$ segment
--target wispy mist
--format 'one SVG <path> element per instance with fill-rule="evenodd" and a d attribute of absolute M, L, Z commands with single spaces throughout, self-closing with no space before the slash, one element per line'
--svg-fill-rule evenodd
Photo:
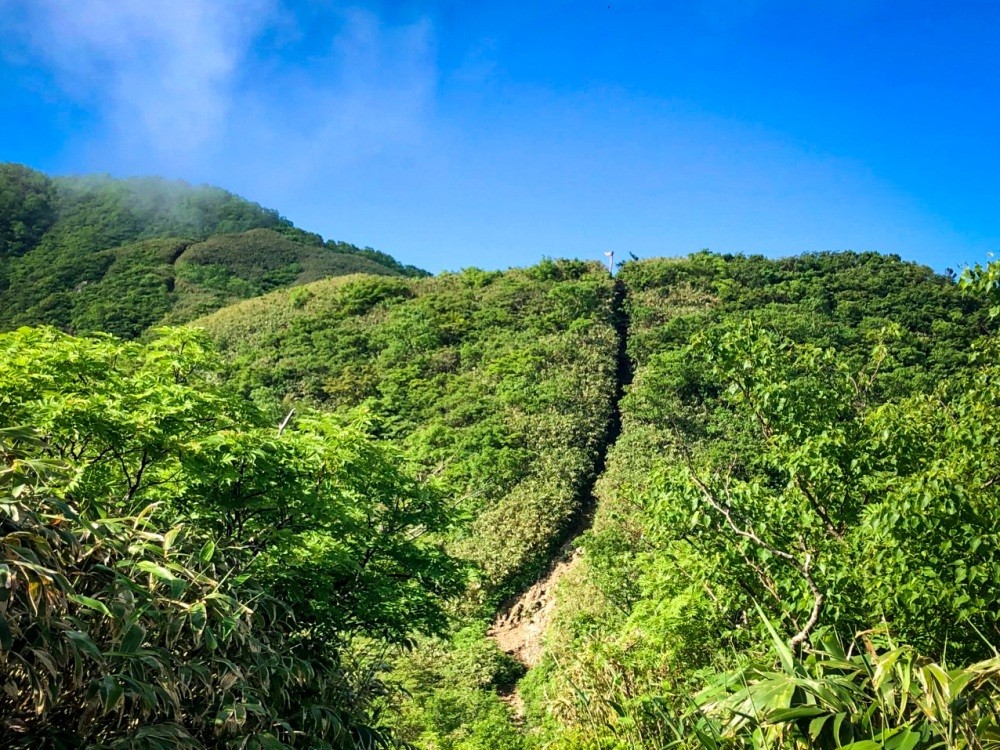
<path fill-rule="evenodd" d="M 51 70 L 55 83 L 76 101 L 97 108 L 103 124 L 85 146 L 92 168 L 123 173 L 155 173 L 238 184 L 239 189 L 272 191 L 277 186 L 302 186 L 330 169 L 358 162 L 388 144 L 415 139 L 435 82 L 432 29 L 426 21 L 386 29 L 373 14 L 360 9 L 333 10 L 307 19 L 311 28 L 274 0 L 30 0 L 0 0 L 0 6 L 13 20 L 7 35 L 15 54 L 40 58 Z M 319 48 L 290 65 L 287 57 L 305 35 L 326 37 Z"/>
<path fill-rule="evenodd" d="M 74 99 L 100 107 L 109 137 L 104 146 L 115 146 L 118 151 L 139 151 L 168 163 L 171 157 L 185 159 L 211 146 L 212 140 L 224 131 L 235 110 L 234 78 L 255 36 L 274 11 L 272 0 L 234 0 L 222 3 L 205 0 L 34 0 L 16 3 L 9 0 L 3 5 L 14 20 L 12 26 L 23 46 L 47 62 L 57 83 Z"/>

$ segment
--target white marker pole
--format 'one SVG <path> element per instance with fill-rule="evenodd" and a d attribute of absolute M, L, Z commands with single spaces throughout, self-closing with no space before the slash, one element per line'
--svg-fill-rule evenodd
<path fill-rule="evenodd" d="M 614 251 L 608 251 L 603 254 L 609 258 L 608 263 L 609 274 L 613 275 L 613 263 Z"/>

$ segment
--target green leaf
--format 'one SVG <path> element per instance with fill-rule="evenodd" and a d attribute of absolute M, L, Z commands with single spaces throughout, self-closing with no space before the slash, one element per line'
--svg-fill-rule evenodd
<path fill-rule="evenodd" d="M 104 711 L 109 712 L 115 708 L 122 697 L 124 690 L 119 678 L 115 675 L 106 675 L 101 679 L 100 686 L 100 692 L 103 697 Z"/>
<path fill-rule="evenodd" d="M 809 738 L 815 742 L 822 732 L 827 721 L 831 718 L 829 714 L 818 716 L 809 723 L 808 732 Z"/>
<path fill-rule="evenodd" d="M 204 637 L 206 646 L 209 650 L 214 651 L 218 648 L 218 642 L 214 633 L 210 627 L 205 627 L 204 632 Z"/>
<path fill-rule="evenodd" d="M 827 709 L 816 706 L 799 706 L 795 707 L 774 710 L 768 713 L 767 720 L 772 723 L 784 723 L 804 718 L 820 716 L 828 717 L 828 713 Z"/>
<path fill-rule="evenodd" d="M 197 631 L 201 631 L 205 626 L 207 619 L 207 615 L 205 605 L 203 602 L 196 602 L 190 609 L 188 614 L 193 628 Z"/>
<path fill-rule="evenodd" d="M 913 750 L 920 742 L 922 738 L 920 733 L 916 732 L 904 727 L 898 730 L 896 734 L 883 743 L 886 750 Z"/>
<path fill-rule="evenodd" d="M 178 537 L 182 530 L 180 526 L 169 529 L 164 536 L 163 541 L 163 549 L 165 556 L 174 545 Z"/>
<path fill-rule="evenodd" d="M 89 635 L 83 632 L 74 630 L 68 630 L 65 634 L 67 638 L 80 646 L 84 652 L 96 660 L 100 660 L 104 657 L 101 652 Z"/>
<path fill-rule="evenodd" d="M 164 567 L 148 560 L 142 560 L 136 564 L 136 568 L 161 580 L 170 581 L 176 580 L 176 576 Z"/>
<path fill-rule="evenodd" d="M 112 613 L 104 603 L 94 598 L 76 594 L 71 594 L 66 597 L 75 603 L 101 613 L 106 616 L 111 617 Z"/>
<path fill-rule="evenodd" d="M 126 632 L 122 640 L 120 650 L 125 653 L 135 653 L 139 648 L 143 642 L 146 636 L 146 629 L 138 623 L 133 623 Z"/>
<path fill-rule="evenodd" d="M 761 605 L 755 603 L 755 606 L 771 637 L 773 646 L 778 655 L 782 666 L 786 673 L 790 675 L 798 673 L 795 667 L 795 657 L 785 641 L 781 638 L 760 606 Z"/>
<path fill-rule="evenodd" d="M 216 546 L 214 541 L 210 540 L 204 544 L 199 553 L 199 559 L 204 564 L 208 564 L 214 555 Z"/>

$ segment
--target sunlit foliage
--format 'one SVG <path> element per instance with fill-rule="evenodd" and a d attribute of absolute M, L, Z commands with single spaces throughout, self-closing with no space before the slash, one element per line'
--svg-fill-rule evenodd
<path fill-rule="evenodd" d="M 220 189 L 152 178 L 116 180 L 109 177 L 51 178 L 20 165 L 0 164 L 0 307 L 4 312 L 0 327 L 6 331 L 24 324 L 52 324 L 73 332 L 104 331 L 131 338 L 162 322 L 183 322 L 234 301 L 288 285 L 352 273 L 418 276 L 425 274 L 382 253 L 340 242 L 324 242 L 320 236 L 302 231 L 274 212 Z"/>
<path fill-rule="evenodd" d="M 283 396 L 286 409 L 303 402 L 335 411 L 363 404 L 374 417 L 380 434 L 395 441 L 438 478 L 466 520 L 444 537 L 450 551 L 474 564 L 477 575 L 456 613 L 458 635 L 449 642 L 424 642 L 416 654 L 400 664 L 397 676 L 410 698 L 390 704 L 405 740 L 450 750 L 520 746 L 506 708 L 496 697 L 497 686 L 512 683 L 511 665 L 483 635 L 498 603 L 533 580 L 574 522 L 586 511 L 602 443 L 606 441 L 616 392 L 616 288 L 599 265 L 570 261 L 548 261 L 523 271 L 487 272 L 474 269 L 418 281 L 375 277 L 330 280 L 242 302 L 200 321 L 219 342 L 233 383 L 247 396 L 267 404 Z"/>
<path fill-rule="evenodd" d="M 443 497 L 417 478 L 397 452 L 368 438 L 366 423 L 305 414 L 280 429 L 219 384 L 214 356 L 197 331 L 166 331 L 146 346 L 107 338 L 77 339 L 45 329 L 23 329 L 0 338 L 0 452 L 0 575 L 0 729 L 4 746 L 239 747 L 354 747 L 380 741 L 371 709 L 379 688 L 370 664 L 357 663 L 356 641 L 407 644 L 416 633 L 442 630 L 444 599 L 462 587 L 463 571 L 429 539 L 451 523 Z"/>
<path fill-rule="evenodd" d="M 872 254 L 803 256 L 782 261 L 698 254 L 688 259 L 627 263 L 621 272 L 630 319 L 629 348 L 636 376 L 622 404 L 623 430 L 597 488 L 600 502 L 594 528 L 584 537 L 585 565 L 573 589 L 562 591 L 560 620 L 549 636 L 549 657 L 524 683 L 531 719 L 554 747 L 662 747 L 710 674 L 768 654 L 771 640 L 757 606 L 795 649 L 808 648 L 818 630 L 834 626 L 843 637 L 887 623 L 888 632 L 931 659 L 971 660 L 987 657 L 996 641 L 996 498 L 992 482 L 994 393 L 986 370 L 969 369 L 972 346 L 987 330 L 980 301 L 962 296 L 953 282 L 919 267 Z"/>

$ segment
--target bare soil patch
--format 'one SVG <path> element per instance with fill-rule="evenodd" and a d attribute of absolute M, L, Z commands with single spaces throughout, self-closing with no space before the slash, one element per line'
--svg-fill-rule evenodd
<path fill-rule="evenodd" d="M 541 578 L 518 597 L 509 608 L 499 614 L 487 634 L 496 642 L 500 649 L 514 657 L 528 668 L 536 666 L 541 659 L 543 648 L 543 638 L 555 610 L 555 590 L 559 582 L 580 557 L 580 550 L 564 549 L 563 554 L 558 557 Z"/>

